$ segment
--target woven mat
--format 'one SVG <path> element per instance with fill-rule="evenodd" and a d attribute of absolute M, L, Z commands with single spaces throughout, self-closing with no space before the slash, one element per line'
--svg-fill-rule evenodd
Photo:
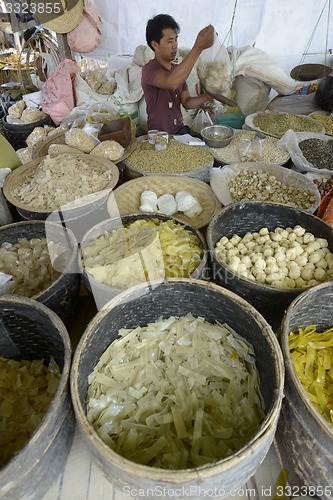
<path fill-rule="evenodd" d="M 141 193 L 145 190 L 152 190 L 159 196 L 163 194 L 168 193 L 175 195 L 179 191 L 188 191 L 199 200 L 203 210 L 198 216 L 190 218 L 186 216 L 181 212 L 174 213 L 174 217 L 189 225 L 191 225 L 199 229 L 207 226 L 214 214 L 221 208 L 221 204 L 214 194 L 209 185 L 199 180 L 193 178 L 182 176 L 165 175 L 161 176 L 155 175 L 151 175 L 133 179 L 121 185 L 114 190 L 114 197 L 110 197 L 108 205 L 109 214 L 112 218 L 119 211 L 120 215 L 124 215 L 139 212 L 140 200 Z"/>

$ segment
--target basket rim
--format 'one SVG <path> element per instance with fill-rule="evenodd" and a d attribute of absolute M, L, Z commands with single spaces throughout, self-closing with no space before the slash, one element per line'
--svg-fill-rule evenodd
<path fill-rule="evenodd" d="M 27 176 L 35 170 L 38 166 L 47 156 L 43 156 L 35 159 L 18 167 L 7 175 L 3 187 L 3 193 L 6 199 L 14 206 L 30 213 L 52 213 L 60 210 L 64 213 L 72 211 L 72 210 L 88 206 L 92 202 L 91 198 L 81 204 L 62 209 L 62 206 L 55 209 L 50 209 L 43 207 L 34 207 L 30 205 L 27 205 L 22 202 L 12 194 L 11 189 L 19 184 L 17 181 L 22 177 L 24 182 Z M 119 179 L 119 169 L 112 161 L 96 156 L 82 153 L 80 154 L 64 154 L 59 156 L 79 157 L 85 161 L 99 164 L 104 166 L 106 170 L 110 170 L 113 175 L 112 180 L 103 189 L 85 196 L 93 198 L 93 201 L 97 201 L 105 196 L 105 191 L 110 191 L 115 187 Z"/>
<path fill-rule="evenodd" d="M 24 132 L 26 133 L 29 129 L 33 129 L 32 130 L 36 127 L 46 124 L 48 122 L 52 123 L 52 118 L 48 115 L 42 119 L 35 122 L 19 125 L 15 124 L 11 124 L 6 121 L 3 122 L 3 127 L 8 130 L 14 132 Z"/>
<path fill-rule="evenodd" d="M 266 205 L 267 207 L 270 205 L 279 206 L 284 209 L 296 210 L 295 209 L 294 207 L 278 203 L 258 201 L 241 201 L 221 208 L 214 216 L 208 226 L 206 235 L 208 247 L 213 254 L 214 257 L 222 267 L 239 280 L 247 285 L 251 285 L 260 292 L 268 292 L 272 293 L 276 292 L 280 293 L 282 292 L 288 295 L 293 295 L 296 293 L 301 293 L 316 287 L 288 288 L 283 288 L 271 286 L 272 285 L 258 283 L 234 272 L 231 267 L 218 257 L 215 247 L 213 244 L 211 234 L 213 225 L 223 212 L 232 210 L 243 205 L 249 204 L 254 206 L 256 205 Z M 324 225 L 330 227 L 326 223 L 312 214 L 300 209 L 296 209 L 307 217 L 314 217 L 316 221 L 321 221 Z M 330 281 L 321 283 L 319 286 L 324 285 Z M 332 229 L 331 227 L 333 238 L 333 226 Z"/>
<path fill-rule="evenodd" d="M 154 187 L 158 192 L 175 194 L 177 191 L 186 190 L 190 191 L 193 196 L 197 197 L 203 208 L 203 212 L 197 216 L 191 218 L 186 216 L 181 212 L 176 212 L 173 216 L 185 224 L 192 225 L 199 229 L 207 226 L 212 217 L 221 207 L 221 203 L 210 186 L 205 182 L 195 178 L 183 175 L 183 176 L 172 175 L 156 175 L 143 176 L 129 180 L 119 186 L 115 189 L 109 199 L 111 212 L 112 208 L 112 202 L 115 202 L 120 215 L 124 215 L 139 212 L 139 203 L 137 203 L 137 197 L 146 189 L 154 191 Z M 129 197 L 124 199 L 125 192 Z M 202 206 L 208 204 L 206 209 Z M 168 183 L 171 184 L 164 188 Z"/>
<path fill-rule="evenodd" d="M 307 290 L 296 297 L 287 308 L 282 319 L 280 330 L 280 343 L 284 359 L 286 377 L 289 375 L 293 385 L 295 387 L 301 401 L 311 416 L 325 433 L 329 439 L 333 442 L 333 428 L 315 408 L 300 381 L 290 354 L 288 343 L 288 338 L 290 330 L 290 319 L 294 309 L 295 309 L 310 296 L 321 295 L 322 289 L 331 288 L 333 292 L 333 282 L 329 281 L 318 285 Z M 333 323 L 333 314 L 332 316 L 332 325 Z"/>
<path fill-rule="evenodd" d="M 82 431 L 85 439 L 89 439 L 93 447 L 116 458 L 117 465 L 123 468 L 130 473 L 133 466 L 152 481 L 161 479 L 161 469 L 165 475 L 164 479 L 170 483 L 198 478 L 198 473 L 203 475 L 206 479 L 216 474 L 216 468 L 231 467 L 247 456 L 248 448 L 252 448 L 264 441 L 266 432 L 270 431 L 277 423 L 278 417 L 282 404 L 284 380 L 284 368 L 282 352 L 275 334 L 263 316 L 247 301 L 235 293 L 212 282 L 207 282 L 199 279 L 179 278 L 169 278 L 162 281 L 154 281 L 147 285 L 146 283 L 137 285 L 123 292 L 112 299 L 97 313 L 84 332 L 74 353 L 71 369 L 70 386 L 74 411 L 78 424 Z M 78 376 L 82 348 L 88 343 L 93 329 L 97 323 L 119 304 L 129 296 L 136 297 L 156 286 L 168 285 L 173 283 L 190 283 L 198 287 L 209 288 L 227 296 L 239 303 L 250 312 L 257 322 L 261 325 L 263 333 L 266 335 L 274 349 L 277 371 L 277 385 L 281 388 L 275 391 L 275 397 L 270 408 L 255 435 L 248 441 L 246 445 L 232 455 L 223 459 L 196 468 L 173 470 L 154 468 L 134 462 L 121 456 L 113 450 L 100 438 L 96 432 L 91 432 L 91 425 L 88 421 L 83 407 L 79 399 Z"/>

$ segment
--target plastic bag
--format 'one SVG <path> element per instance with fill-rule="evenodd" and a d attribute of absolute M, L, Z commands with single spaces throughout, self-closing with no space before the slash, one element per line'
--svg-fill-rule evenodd
<path fill-rule="evenodd" d="M 48 114 L 56 125 L 60 124 L 65 117 L 71 112 L 75 105 L 75 101 L 73 83 L 76 73 L 79 72 L 79 68 L 70 59 L 66 59 L 60 63 L 50 77 L 45 82 L 41 91 L 41 106 L 44 112 Z"/>
<path fill-rule="evenodd" d="M 9 284 L 12 279 L 13 276 L 11 275 L 6 274 L 2 272 L 0 272 L 0 295 L 4 294 L 8 294 L 10 293 L 10 289 Z"/>
<path fill-rule="evenodd" d="M 307 139 L 319 139 L 325 142 L 332 140 L 323 134 L 318 133 L 302 132 L 297 132 L 297 133 L 292 130 L 288 130 L 283 136 L 277 143 L 277 147 L 281 146 L 286 148 L 297 171 L 304 173 L 305 172 L 320 172 L 323 174 L 327 174 L 330 178 L 333 174 L 333 170 L 323 169 L 319 169 L 317 168 L 305 158 L 299 146 L 300 142 Z"/>
<path fill-rule="evenodd" d="M 215 33 L 213 45 L 203 51 L 196 65 L 198 77 L 205 90 L 212 93 L 224 93 L 229 91 L 231 87 L 233 78 L 233 70 L 227 49 L 219 40 L 217 34 Z"/>
<path fill-rule="evenodd" d="M 201 133 L 202 129 L 213 124 L 212 120 L 208 112 L 203 110 L 204 109 L 199 109 L 196 115 L 193 120 L 191 128 L 196 132 Z"/>
<path fill-rule="evenodd" d="M 247 138 L 243 138 L 240 146 L 239 151 L 240 157 L 242 162 L 249 162 L 260 161 L 262 158 L 262 141 L 264 140 L 257 137 L 254 137 L 252 140 Z"/>
<path fill-rule="evenodd" d="M 333 76 L 326 76 L 320 83 L 316 93 L 315 94 L 315 101 L 316 105 L 325 110 L 332 112 L 333 110 Z"/>

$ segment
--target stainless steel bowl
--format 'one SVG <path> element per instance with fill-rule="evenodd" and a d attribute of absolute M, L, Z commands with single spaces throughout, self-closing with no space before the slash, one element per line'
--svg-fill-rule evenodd
<path fill-rule="evenodd" d="M 204 128 L 200 131 L 203 139 L 208 146 L 214 148 L 223 148 L 229 144 L 234 135 L 234 131 L 231 127 L 222 125 L 213 125 Z"/>

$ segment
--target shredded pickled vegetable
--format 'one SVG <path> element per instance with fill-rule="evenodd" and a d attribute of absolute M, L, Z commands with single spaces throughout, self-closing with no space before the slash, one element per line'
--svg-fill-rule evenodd
<path fill-rule="evenodd" d="M 325 419 L 333 428 L 333 327 L 329 328 L 322 332 L 318 332 L 315 325 L 310 325 L 303 328 L 298 328 L 298 330 L 290 333 L 288 338 L 290 353 L 297 374 L 313 405 Z"/>
<path fill-rule="evenodd" d="M 43 360 L 24 360 L 18 361 L 0 357 L 0 467 L 4 466 L 28 441 L 41 422 L 57 390 L 61 374 L 58 366 L 52 358 L 48 366 L 44 365 Z"/>
<path fill-rule="evenodd" d="M 87 417 L 103 441 L 119 454 L 134 462 L 164 469 L 182 469 L 200 466 L 229 456 L 244 446 L 257 430 L 264 416 L 264 404 L 260 390 L 259 374 L 256 367 L 253 348 L 246 340 L 225 324 L 212 324 L 199 317 L 195 318 L 189 314 L 183 317 L 172 317 L 132 329 L 121 329 L 118 337 L 103 354 L 88 379 L 87 406 Z"/>

